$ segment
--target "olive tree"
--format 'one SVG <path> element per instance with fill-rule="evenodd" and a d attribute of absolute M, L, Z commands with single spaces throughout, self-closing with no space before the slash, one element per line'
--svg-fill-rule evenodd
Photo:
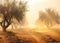
<path fill-rule="evenodd" d="M 0 15 L 2 15 L 2 22 L 1 20 L 0 24 L 2 27 L 3 31 L 7 31 L 6 30 L 13 22 L 12 23 L 13 19 L 16 19 L 20 24 L 20 21 L 22 21 L 25 13 L 26 11 L 26 2 L 24 2 L 20 1 L 18 4 L 18 5 L 17 7 L 17 2 L 14 0 L 11 2 L 8 1 L 10 0 L 3 0 L 6 2 L 4 4 L 0 4 Z"/>
<path fill-rule="evenodd" d="M 44 11 L 40 11 L 39 13 L 40 17 L 39 15 L 39 20 L 41 21 L 48 27 L 52 26 L 56 24 L 60 24 L 59 19 L 60 21 L 60 16 L 58 12 L 53 9 L 47 8 L 49 9 L 47 9 Z"/>

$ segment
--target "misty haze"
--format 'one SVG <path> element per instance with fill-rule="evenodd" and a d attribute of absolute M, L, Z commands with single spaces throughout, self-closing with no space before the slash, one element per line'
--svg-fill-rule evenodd
<path fill-rule="evenodd" d="M 0 0 L 0 43 L 60 43 L 60 0 Z"/>

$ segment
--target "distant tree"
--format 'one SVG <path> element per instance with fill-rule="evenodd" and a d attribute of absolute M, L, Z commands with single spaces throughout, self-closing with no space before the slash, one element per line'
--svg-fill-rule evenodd
<path fill-rule="evenodd" d="M 56 25 L 54 24 L 59 24 L 60 22 L 59 23 L 60 16 L 58 12 L 52 9 L 47 9 L 44 11 L 40 11 L 39 13 L 40 17 L 39 15 L 39 20 L 45 23 L 48 27 L 51 26 Z"/>
<path fill-rule="evenodd" d="M 5 2 L 4 6 L 3 4 L 0 4 L 0 15 L 2 15 L 2 19 L 3 19 L 0 23 L 3 29 L 3 31 L 7 31 L 6 30 L 9 26 L 10 25 L 12 24 L 13 19 L 15 19 L 19 22 L 22 21 L 23 18 L 26 10 L 26 2 L 19 1 L 21 2 L 18 3 L 18 7 L 15 0 L 11 3 L 10 4 L 9 0 L 4 0 Z"/>

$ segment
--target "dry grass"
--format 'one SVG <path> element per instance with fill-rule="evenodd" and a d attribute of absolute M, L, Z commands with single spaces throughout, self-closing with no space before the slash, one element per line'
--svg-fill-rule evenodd
<path fill-rule="evenodd" d="M 0 32 L 0 43 L 60 43 L 60 35 L 57 30 L 48 30 L 48 32 L 33 32 L 29 31 L 29 33 L 32 33 L 28 35 L 28 33 L 25 34 L 21 33 L 17 33 L 9 31 L 5 32 Z"/>
<path fill-rule="evenodd" d="M 33 37 L 32 40 L 29 36 L 28 38 L 26 34 L 26 36 L 24 35 L 17 35 L 16 33 L 10 32 L 0 32 L 0 43 L 37 43 L 35 39 L 34 41 Z"/>

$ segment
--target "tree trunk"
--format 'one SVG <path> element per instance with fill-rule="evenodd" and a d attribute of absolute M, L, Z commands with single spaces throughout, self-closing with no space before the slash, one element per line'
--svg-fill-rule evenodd
<path fill-rule="evenodd" d="M 6 29 L 8 28 L 3 27 L 3 31 L 6 32 Z"/>
<path fill-rule="evenodd" d="M 10 20 L 9 22 L 5 20 L 1 23 L 1 27 L 2 26 L 4 32 L 6 32 L 6 30 L 9 26 L 11 24 Z M 6 23 L 7 23 L 7 24 L 6 25 Z"/>
<path fill-rule="evenodd" d="M 6 31 L 5 21 L 6 20 L 2 21 L 1 25 L 2 27 L 2 29 L 5 33 Z"/>
<path fill-rule="evenodd" d="M 11 23 L 11 18 L 10 16 L 9 20 L 7 16 L 4 16 L 4 20 L 0 23 L 4 32 L 6 32 L 6 30 L 9 26 Z"/>

